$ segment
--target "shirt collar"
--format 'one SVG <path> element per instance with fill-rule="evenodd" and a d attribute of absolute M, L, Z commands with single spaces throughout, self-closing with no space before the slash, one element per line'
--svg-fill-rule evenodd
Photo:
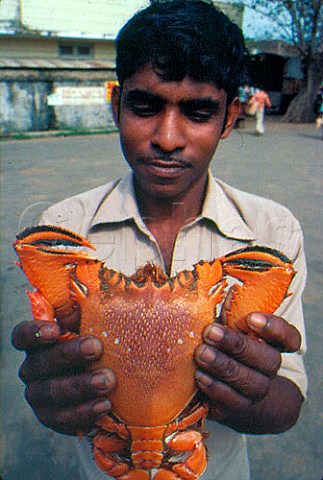
<path fill-rule="evenodd" d="M 225 236 L 233 239 L 250 241 L 255 239 L 255 235 L 245 222 L 232 199 L 227 194 L 223 187 L 224 183 L 214 178 L 210 171 L 209 173 L 207 190 L 202 212 L 201 217 L 209 220 L 214 223 L 219 231 Z"/>
<path fill-rule="evenodd" d="M 100 225 L 98 224 L 120 223 L 132 219 L 134 219 L 139 226 L 143 224 L 138 207 L 134 191 L 133 178 L 132 172 L 130 172 L 118 182 L 110 194 L 102 202 L 96 212 L 91 223 L 91 228 Z"/>
<path fill-rule="evenodd" d="M 196 219 L 193 223 L 197 222 L 204 218 L 210 220 L 223 235 L 230 238 L 250 241 L 255 239 L 254 234 L 245 222 L 234 203 L 228 196 L 224 190 L 222 182 L 216 180 L 209 171 L 207 190 L 201 216 Z M 146 231 L 146 228 L 140 214 L 135 196 L 132 171 L 120 180 L 112 191 L 108 196 L 101 204 L 95 214 L 91 223 L 91 228 L 100 224 L 119 223 L 133 219 L 140 229 Z"/>

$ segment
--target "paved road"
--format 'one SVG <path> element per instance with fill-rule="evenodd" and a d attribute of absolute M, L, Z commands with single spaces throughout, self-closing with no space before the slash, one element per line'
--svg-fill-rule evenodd
<path fill-rule="evenodd" d="M 17 377 L 17 369 L 24 356 L 10 347 L 10 333 L 14 324 L 29 316 L 29 308 L 23 292 L 28 284 L 13 263 L 15 259 L 10 245 L 16 232 L 36 221 L 41 210 L 49 204 L 122 175 L 127 169 L 122 159 L 116 134 L 110 135 L 57 138 L 43 138 L 24 141 L 10 141 L 0 144 L 2 155 L 2 243 L 2 359 L 1 366 L 2 396 L 1 419 L 2 448 L 0 476 L 5 480 L 77 480 L 77 466 L 73 457 L 74 439 L 53 433 L 39 424 L 24 401 L 22 384 Z M 252 122 L 248 122 L 245 130 L 236 130 L 219 148 L 217 158 L 212 167 L 216 175 L 235 186 L 271 198 L 288 206 L 300 220 L 304 229 L 309 271 L 309 279 L 304 298 L 304 308 L 307 321 L 309 351 L 306 360 L 310 381 L 309 397 L 297 426 L 287 433 L 277 436 L 250 437 L 249 441 L 253 480 L 322 480 L 323 470 L 322 368 L 322 346 L 323 338 L 322 319 L 322 223 L 322 182 L 323 143 L 313 125 L 284 125 L 268 119 L 266 135 L 260 138 L 254 136 Z"/>

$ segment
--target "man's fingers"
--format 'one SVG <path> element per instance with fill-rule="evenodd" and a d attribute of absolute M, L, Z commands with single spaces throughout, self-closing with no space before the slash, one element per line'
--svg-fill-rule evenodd
<path fill-rule="evenodd" d="M 32 321 L 28 322 L 23 322 L 15 327 L 12 333 L 12 343 L 15 348 L 19 350 L 31 350 L 35 348 L 38 348 L 43 345 L 47 345 L 56 342 L 61 334 L 61 330 L 58 324 L 54 322 L 37 321 Z"/>
<path fill-rule="evenodd" d="M 281 360 L 280 352 L 266 343 L 250 337 L 237 330 L 216 324 L 211 324 L 206 327 L 203 333 L 204 342 L 210 345 L 216 347 L 216 349 L 226 353 L 233 358 L 245 365 L 261 372 L 269 377 L 275 376 L 280 366 Z"/>
<path fill-rule="evenodd" d="M 246 410 L 252 402 L 251 400 L 243 396 L 229 385 L 219 380 L 215 380 L 210 376 L 204 372 L 198 370 L 196 373 L 196 380 L 199 387 L 208 397 L 212 399 L 211 407 L 212 413 L 212 418 L 219 421 L 224 420 L 229 415 Z"/>
<path fill-rule="evenodd" d="M 69 408 L 56 410 L 45 407 L 35 411 L 37 417 L 42 424 L 58 432 L 73 435 L 77 435 L 83 432 L 89 432 L 100 418 L 108 414 L 111 408 L 111 404 L 109 400 L 105 398 L 99 399 Z"/>
<path fill-rule="evenodd" d="M 80 318 L 80 311 L 77 309 L 68 316 L 59 319 L 58 322 L 40 321 L 28 321 L 20 323 L 13 329 L 12 336 L 12 343 L 15 348 L 19 350 L 23 350 L 27 351 L 31 349 L 38 348 L 43 345 L 47 345 L 55 342 L 64 331 L 77 332 L 79 328 Z"/>
<path fill-rule="evenodd" d="M 89 362 L 99 359 L 102 353 L 102 343 L 95 337 L 89 336 L 85 336 L 70 340 L 56 343 L 43 349 L 39 349 L 29 352 L 20 368 L 19 375 L 22 380 L 27 383 L 37 380 L 58 376 L 63 376 L 75 371 L 76 374 L 78 369 L 82 368 Z"/>
<path fill-rule="evenodd" d="M 230 398 L 238 404 L 239 394 L 247 400 L 258 401 L 267 395 L 269 389 L 270 379 L 276 376 L 281 363 L 281 351 L 296 351 L 300 345 L 300 336 L 297 330 L 280 317 L 258 313 L 248 315 L 248 323 L 259 338 L 253 338 L 239 331 L 216 323 L 207 326 L 203 333 L 204 343 L 196 349 L 195 360 L 203 373 L 197 373 L 197 380 L 203 391 L 214 399 L 213 395 L 218 396 L 224 389 L 224 384 L 232 390 Z"/>
<path fill-rule="evenodd" d="M 278 349 L 283 352 L 295 352 L 300 348 L 301 342 L 301 336 L 298 330 L 292 325 L 287 322 L 282 318 L 274 315 L 267 315 L 259 312 L 255 312 L 248 315 L 247 322 L 250 328 L 261 338 Z"/>
<path fill-rule="evenodd" d="M 75 405 L 104 396 L 107 396 L 115 386 L 115 376 L 109 369 L 102 369 L 89 372 L 85 372 L 68 377 L 55 378 L 39 381 L 35 381 L 27 385 L 25 392 L 26 401 L 34 408 L 38 408 L 44 405 L 48 408 L 49 406 L 56 407 L 63 405 L 66 407 Z"/>
<path fill-rule="evenodd" d="M 254 369 L 250 368 L 224 353 L 210 346 L 204 345 L 197 348 L 195 355 L 198 365 L 203 368 L 204 372 L 209 373 L 216 383 L 220 381 L 230 385 L 234 390 L 240 394 L 253 400 L 258 400 L 262 398 L 268 393 L 269 383 L 269 378 L 261 372 Z"/>

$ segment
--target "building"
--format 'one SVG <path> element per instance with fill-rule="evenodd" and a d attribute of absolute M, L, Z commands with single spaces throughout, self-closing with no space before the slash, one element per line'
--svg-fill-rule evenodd
<path fill-rule="evenodd" d="M 121 25 L 139 8 L 146 5 L 145 0 L 46 0 L 1 0 L 0 6 L 0 133 L 4 135 L 14 132 L 25 131 L 65 129 L 81 130 L 86 129 L 109 128 L 113 125 L 108 98 L 110 82 L 115 80 L 115 37 Z"/>
<path fill-rule="evenodd" d="M 250 81 L 251 85 L 265 89 L 269 94 L 273 105 L 271 111 L 276 113 L 285 114 L 289 104 L 294 97 L 298 93 L 303 76 L 300 59 L 296 48 L 292 45 L 284 41 L 278 40 L 255 41 L 249 40 L 247 44 L 251 56 Z"/>
<path fill-rule="evenodd" d="M 74 130 L 95 129 L 108 129 L 113 127 L 109 101 L 109 88 L 115 80 L 115 38 L 120 28 L 129 17 L 140 8 L 149 4 L 149 0 L 46 0 L 0 0 L 0 134 L 5 135 L 15 132 L 70 129 Z M 252 57 L 251 83 L 256 85 L 261 84 L 270 94 L 276 111 L 281 111 L 297 91 L 299 79 L 290 76 L 295 55 L 284 42 L 250 42 L 249 44 Z M 241 3 L 213 2 L 236 23 L 242 28 L 243 24 L 244 8 Z"/>

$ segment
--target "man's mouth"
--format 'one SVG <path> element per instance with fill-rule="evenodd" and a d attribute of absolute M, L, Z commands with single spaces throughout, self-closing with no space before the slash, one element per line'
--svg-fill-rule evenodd
<path fill-rule="evenodd" d="M 188 168 L 189 166 L 188 162 L 186 162 L 180 159 L 168 158 L 155 158 L 145 157 L 139 159 L 139 163 L 148 168 L 152 168 L 157 170 L 174 171 L 181 171 Z"/>

